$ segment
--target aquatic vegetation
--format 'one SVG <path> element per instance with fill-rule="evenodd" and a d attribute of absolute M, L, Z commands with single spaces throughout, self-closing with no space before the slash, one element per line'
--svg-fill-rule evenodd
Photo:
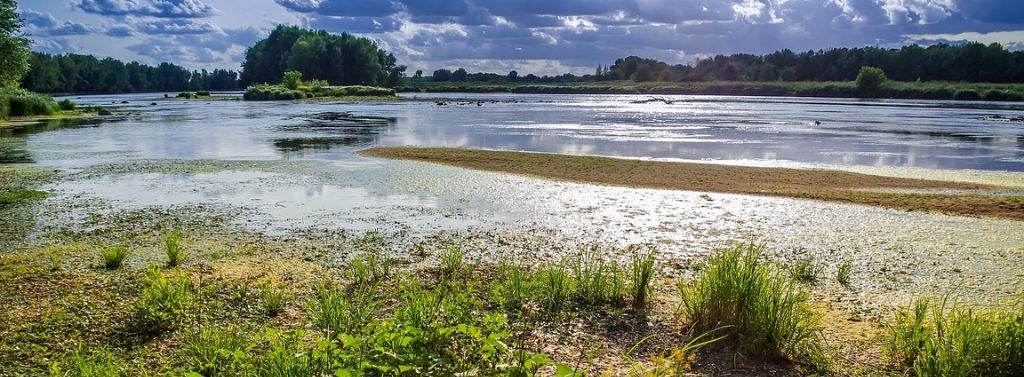
<path fill-rule="evenodd" d="M 55 377 L 62 376 L 85 377 L 119 377 L 127 371 L 123 363 L 112 354 L 108 349 L 104 348 L 93 349 L 87 350 L 85 346 L 79 345 L 59 361 L 52 364 L 49 375 Z"/>
<path fill-rule="evenodd" d="M 886 347 L 887 354 L 908 373 L 919 376 L 1018 376 L 1024 374 L 1024 303 L 1005 308 L 985 310 L 977 309 L 945 299 L 937 303 L 927 298 L 920 298 L 898 311 L 889 329 L 889 338 Z"/>
<path fill-rule="evenodd" d="M 185 257 L 185 253 L 181 245 L 182 240 L 182 236 L 180 232 L 176 230 L 172 230 L 165 233 L 163 237 L 164 252 L 167 258 L 167 265 L 170 267 L 175 267 L 180 265 L 183 261 Z"/>
<path fill-rule="evenodd" d="M 146 330 L 157 332 L 167 330 L 176 327 L 192 305 L 192 290 L 191 283 L 186 276 L 169 276 L 156 267 L 150 267 L 146 272 L 145 283 L 139 300 L 135 306 L 135 311 L 140 323 Z"/>
<path fill-rule="evenodd" d="M 122 244 L 116 244 L 105 247 L 101 252 L 101 255 L 104 267 L 108 269 L 116 269 L 120 267 L 129 254 L 129 250 L 128 247 Z"/>
<path fill-rule="evenodd" d="M 800 291 L 794 279 L 776 265 L 761 260 L 763 245 L 750 243 L 737 245 L 717 251 L 702 267 L 701 274 L 696 280 L 680 282 L 679 289 L 682 300 L 680 312 L 698 331 L 717 331 L 727 334 L 747 352 L 764 356 L 794 359 L 815 358 L 820 352 L 820 344 L 816 332 L 818 328 L 817 317 L 809 307 L 807 295 Z"/>
<path fill-rule="evenodd" d="M 394 89 L 369 86 L 308 86 L 302 85 L 292 88 L 282 85 L 261 84 L 248 87 L 243 95 L 244 99 L 250 101 L 268 101 L 295 100 L 311 98 L 390 98 L 396 95 Z"/>
<path fill-rule="evenodd" d="M 466 273 L 465 256 L 465 251 L 460 243 L 456 241 L 457 242 L 449 242 L 439 256 L 441 265 L 442 274 L 453 279 L 458 278 Z"/>

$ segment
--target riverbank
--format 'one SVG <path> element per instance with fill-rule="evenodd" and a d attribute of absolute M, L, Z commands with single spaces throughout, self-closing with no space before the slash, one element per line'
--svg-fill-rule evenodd
<path fill-rule="evenodd" d="M 621 94 L 773 96 L 848 98 L 887 98 L 910 99 L 1017 101 L 1024 100 L 1024 85 L 1018 84 L 928 82 L 886 82 L 878 91 L 864 92 L 858 89 L 854 82 L 638 82 L 627 81 L 562 83 L 547 84 L 533 83 L 447 82 L 431 82 L 421 81 L 394 88 L 399 92 L 442 92 L 498 93 L 549 94 Z"/>
<path fill-rule="evenodd" d="M 802 169 L 749 167 L 709 164 L 651 161 L 538 153 L 494 151 L 453 148 L 376 147 L 359 152 L 365 156 L 391 158 L 430 162 L 472 169 L 520 174 L 573 181 L 621 186 L 789 197 L 870 205 L 912 211 L 932 211 L 956 215 L 980 216 L 1024 220 L 1024 196 L 985 195 L 984 191 L 998 188 L 977 184 L 877 176 L 848 172 Z M 941 190 L 953 190 L 955 193 L 942 193 Z"/>

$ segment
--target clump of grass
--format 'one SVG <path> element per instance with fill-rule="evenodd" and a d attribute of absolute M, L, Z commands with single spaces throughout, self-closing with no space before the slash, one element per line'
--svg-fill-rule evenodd
<path fill-rule="evenodd" d="M 68 99 L 65 99 L 58 102 L 58 105 L 61 111 L 72 111 L 76 110 L 76 104 Z"/>
<path fill-rule="evenodd" d="M 269 348 L 263 356 L 259 365 L 259 375 L 266 377 L 292 377 L 326 375 L 327 371 L 322 368 L 316 357 L 300 342 L 307 334 L 302 331 L 287 332 L 271 331 L 265 336 L 269 341 Z"/>
<path fill-rule="evenodd" d="M 180 319 L 185 315 L 191 304 L 192 298 L 191 282 L 185 277 L 167 276 L 157 268 L 151 267 L 147 271 L 141 298 L 136 305 L 135 310 L 142 325 L 151 331 L 161 331 L 170 329 L 176 326 Z"/>
<path fill-rule="evenodd" d="M 851 281 L 852 269 L 852 263 L 848 261 L 844 261 L 837 269 L 836 276 L 837 281 L 844 286 L 849 286 Z"/>
<path fill-rule="evenodd" d="M 557 311 L 566 306 L 569 301 L 572 287 L 570 277 L 563 266 L 559 264 L 548 264 L 539 270 L 535 278 L 537 282 L 537 289 L 539 293 L 539 302 L 544 309 L 550 312 Z"/>
<path fill-rule="evenodd" d="M 501 307 L 507 310 L 515 310 L 522 309 L 523 304 L 530 300 L 533 295 L 533 290 L 534 284 L 531 273 L 527 267 L 520 263 L 507 260 L 500 260 L 497 266 L 497 278 L 492 289 L 492 297 Z"/>
<path fill-rule="evenodd" d="M 108 269 L 118 269 L 129 255 L 129 251 L 128 247 L 122 244 L 116 244 L 105 247 L 101 252 L 104 267 Z"/>
<path fill-rule="evenodd" d="M 368 252 L 356 256 L 350 264 L 349 271 L 354 283 L 358 285 L 368 284 L 384 280 L 391 276 L 391 268 L 394 262 L 393 259 L 380 255 L 374 252 Z"/>
<path fill-rule="evenodd" d="M 51 272 L 55 272 L 60 271 L 64 263 L 64 259 L 60 252 L 60 248 L 51 246 L 46 248 L 44 252 L 47 259 L 49 269 Z"/>
<path fill-rule="evenodd" d="M 807 296 L 799 290 L 793 278 L 775 265 L 760 260 L 764 245 L 750 243 L 720 250 L 704 264 L 701 276 L 695 280 L 681 283 L 679 289 L 682 299 L 681 314 L 690 320 L 699 331 L 709 331 L 720 329 L 737 341 L 743 350 L 765 356 L 795 359 L 821 356 L 819 339 L 816 334 L 818 328 L 817 319 L 807 303 Z"/>
<path fill-rule="evenodd" d="M 626 290 L 626 286 L 622 271 L 617 264 L 603 260 L 596 246 L 582 252 L 569 261 L 574 294 L 574 298 L 580 303 L 589 304 L 621 303 Z"/>
<path fill-rule="evenodd" d="M 645 252 L 638 247 L 633 247 L 633 254 L 631 263 L 632 281 L 631 279 L 630 291 L 632 298 L 633 309 L 641 310 L 645 308 L 651 288 L 650 284 L 653 279 L 655 272 L 655 267 L 656 249 L 650 248 Z"/>
<path fill-rule="evenodd" d="M 465 252 L 462 246 L 457 242 L 450 242 L 440 254 L 441 270 L 443 276 L 454 279 L 462 275 L 465 269 Z"/>
<path fill-rule="evenodd" d="M 175 267 L 180 265 L 183 261 L 185 257 L 185 253 L 181 245 L 182 237 L 180 232 L 176 230 L 172 230 L 164 234 L 163 238 L 164 244 L 164 251 L 167 258 L 167 265 L 170 267 Z"/>
<path fill-rule="evenodd" d="M 83 346 L 78 346 L 60 361 L 51 365 L 50 370 L 50 375 L 54 377 L 63 376 L 86 377 L 120 377 L 125 370 L 123 363 L 112 354 L 108 349 L 104 348 L 88 351 Z"/>
<path fill-rule="evenodd" d="M 889 340 L 886 346 L 887 354 L 909 373 L 919 376 L 1017 376 L 1024 375 L 1024 303 L 1018 303 L 1016 307 L 991 310 L 978 310 L 945 300 L 936 305 L 925 297 L 897 311 L 895 320 L 889 328 Z"/>
<path fill-rule="evenodd" d="M 333 285 L 327 283 L 317 284 L 314 290 L 314 298 L 307 308 L 312 322 L 315 327 L 332 335 L 347 333 L 357 333 L 361 331 L 373 320 L 382 304 L 381 300 L 377 298 L 371 289 L 357 289 L 352 292 L 347 292 Z"/>
<path fill-rule="evenodd" d="M 283 311 L 288 302 L 291 298 L 286 289 L 266 282 L 265 284 L 261 285 L 259 293 L 261 302 L 264 312 L 269 316 L 273 317 Z"/>
<path fill-rule="evenodd" d="M 198 373 L 204 376 L 245 376 L 254 375 L 255 367 L 252 359 L 254 343 L 245 331 L 237 327 L 204 326 L 192 329 L 186 332 L 181 353 L 181 357 L 188 371 Z"/>
<path fill-rule="evenodd" d="M 813 283 L 817 282 L 819 273 L 819 268 L 815 258 L 813 256 L 809 256 L 798 260 L 792 265 L 792 272 L 794 276 L 798 281 L 806 283 Z"/>

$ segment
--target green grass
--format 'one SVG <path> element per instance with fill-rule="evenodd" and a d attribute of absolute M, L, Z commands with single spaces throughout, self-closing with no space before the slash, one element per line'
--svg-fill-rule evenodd
<path fill-rule="evenodd" d="M 774 358 L 812 361 L 820 356 L 820 344 L 816 333 L 818 329 L 817 317 L 809 307 L 807 295 L 800 291 L 793 277 L 776 265 L 761 260 L 763 245 L 749 243 L 720 250 L 703 265 L 700 276 L 694 280 L 680 283 L 679 291 L 682 299 L 681 314 L 700 331 L 712 331 L 720 329 L 739 345 L 743 352 Z"/>
<path fill-rule="evenodd" d="M 125 374 L 127 370 L 121 361 L 114 356 L 110 351 L 104 348 L 89 350 L 85 347 L 80 345 L 74 349 L 66 356 L 61 360 L 53 364 L 50 369 L 50 376 L 55 377 L 119 377 Z"/>
<path fill-rule="evenodd" d="M 453 242 L 449 242 L 439 256 L 440 260 L 440 267 L 443 275 L 451 279 L 455 279 L 467 273 L 467 267 L 465 263 L 465 251 L 462 246 L 457 240 Z"/>
<path fill-rule="evenodd" d="M 277 315 L 283 311 L 291 299 L 289 292 L 285 289 L 281 287 L 267 283 L 260 286 L 259 296 L 261 304 L 266 315 L 273 317 Z"/>
<path fill-rule="evenodd" d="M 837 281 L 844 286 L 849 286 L 851 282 L 852 270 L 852 265 L 849 261 L 845 261 L 837 268 L 836 277 Z"/>
<path fill-rule="evenodd" d="M 108 269 L 118 269 L 129 255 L 129 250 L 127 246 L 120 244 L 106 246 L 101 252 L 102 261 L 104 266 Z"/>
<path fill-rule="evenodd" d="M 611 304 L 620 304 L 625 295 L 626 285 L 622 270 L 617 264 L 603 260 L 600 250 L 596 248 L 589 248 L 568 261 L 572 281 L 574 297 L 577 302 L 590 305 Z"/>
<path fill-rule="evenodd" d="M 186 365 L 185 369 L 206 376 L 255 376 L 255 364 L 253 360 L 254 349 L 256 344 L 246 331 L 236 326 L 205 326 L 189 329 L 186 333 L 179 357 Z"/>
<path fill-rule="evenodd" d="M 1013 307 L 989 310 L 980 310 L 946 300 L 936 303 L 926 298 L 922 298 L 899 310 L 889 329 L 889 338 L 885 351 L 909 374 L 920 376 L 1017 376 L 1024 375 L 1024 304 L 1019 303 Z"/>
<path fill-rule="evenodd" d="M 384 280 L 391 276 L 391 270 L 394 263 L 393 259 L 381 255 L 377 252 L 367 252 L 354 257 L 349 266 L 349 273 L 354 283 L 358 285 L 370 284 Z"/>
<path fill-rule="evenodd" d="M 314 288 L 314 299 L 307 305 L 307 311 L 314 327 L 327 333 L 333 335 L 359 332 L 364 328 L 374 319 L 383 303 L 376 295 L 373 287 L 348 291 L 328 283 L 321 283 Z"/>
<path fill-rule="evenodd" d="M 282 85 L 273 85 L 264 84 L 251 86 L 244 92 L 243 99 L 251 101 L 264 101 L 297 100 L 311 98 L 385 98 L 395 97 L 395 93 L 393 89 L 369 86 L 309 86 L 301 85 L 295 89 L 290 89 Z"/>
<path fill-rule="evenodd" d="M 186 277 L 167 275 L 158 268 L 152 267 L 147 270 L 145 282 L 140 299 L 135 306 L 135 312 L 143 330 L 154 332 L 159 332 L 172 329 L 178 326 L 180 321 L 187 313 L 192 305 L 192 289 L 190 280 Z"/>
<path fill-rule="evenodd" d="M 812 284 L 817 282 L 819 275 L 819 267 L 817 261 L 813 256 L 809 256 L 798 260 L 791 266 L 793 276 L 799 281 L 805 283 L 810 283 Z"/>
<path fill-rule="evenodd" d="M 655 266 L 656 250 L 652 248 L 647 249 L 646 251 L 639 247 L 635 247 L 631 263 L 632 280 L 631 281 L 630 292 L 632 297 L 633 309 L 642 310 L 646 308 L 648 297 L 651 291 L 651 285 L 655 272 Z"/>
<path fill-rule="evenodd" d="M 0 208 L 29 200 L 38 200 L 45 199 L 49 195 L 47 192 L 34 190 L 17 190 L 19 191 L 4 192 L 0 192 Z"/>
<path fill-rule="evenodd" d="M 184 260 L 185 256 L 185 252 L 181 245 L 182 241 L 182 236 L 180 232 L 176 230 L 167 231 L 163 236 L 163 243 L 165 256 L 167 257 L 167 266 L 172 267 L 178 267 Z"/>

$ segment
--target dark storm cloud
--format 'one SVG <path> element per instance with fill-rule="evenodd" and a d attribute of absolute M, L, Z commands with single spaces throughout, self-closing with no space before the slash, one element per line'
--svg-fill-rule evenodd
<path fill-rule="evenodd" d="M 85 12 L 108 16 L 147 16 L 163 18 L 198 18 L 207 17 L 215 14 L 217 9 L 199 0 L 80 0 L 75 6 Z"/>

